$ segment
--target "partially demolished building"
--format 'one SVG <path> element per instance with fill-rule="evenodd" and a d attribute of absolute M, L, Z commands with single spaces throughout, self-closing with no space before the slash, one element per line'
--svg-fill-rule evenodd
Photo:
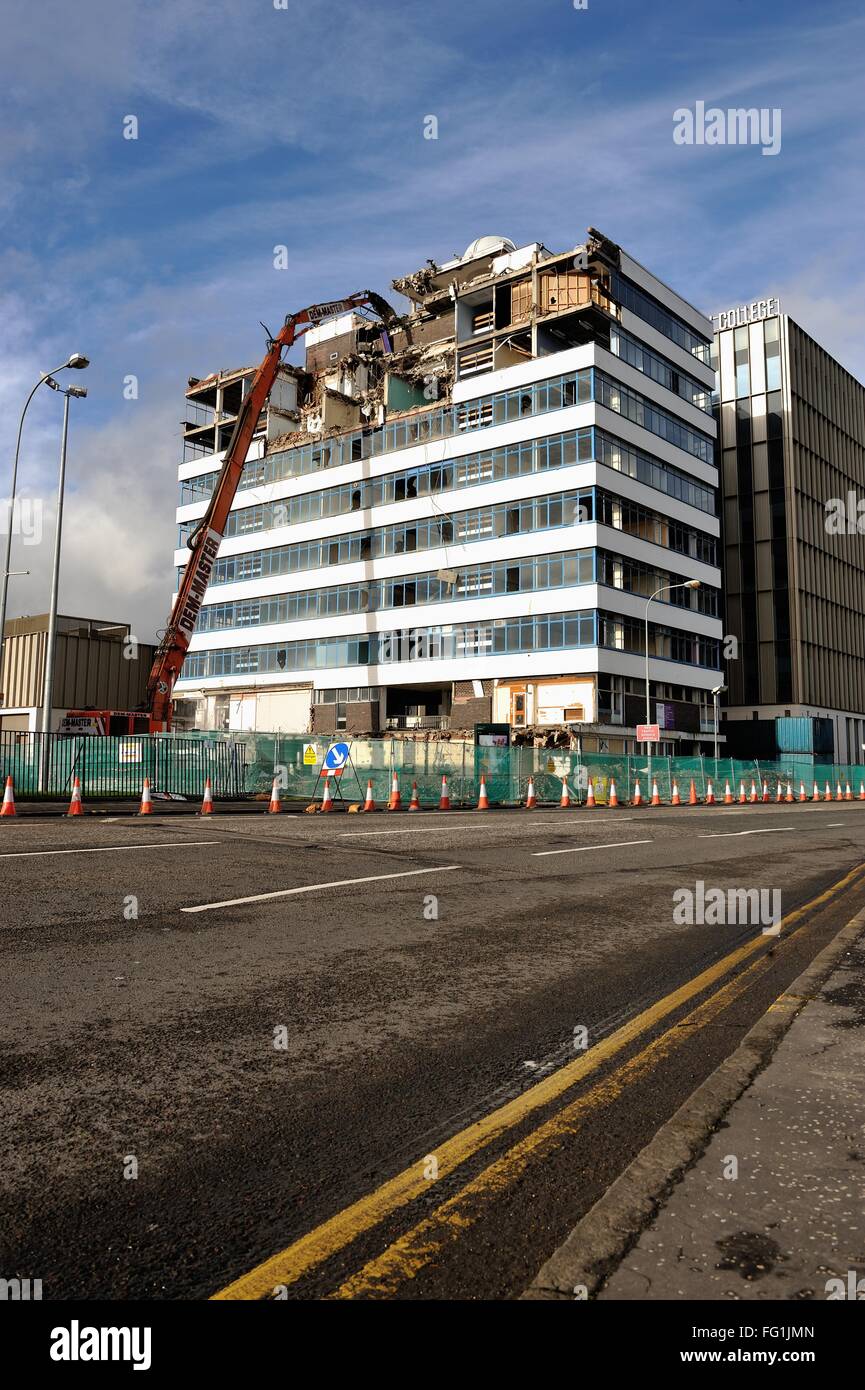
<path fill-rule="evenodd" d="M 662 751 L 691 752 L 711 730 L 711 688 L 719 681 L 721 632 L 717 471 L 713 459 L 711 321 L 592 228 L 585 242 L 561 254 L 491 236 L 473 241 L 463 255 L 393 281 L 409 308 L 387 328 L 370 314 L 342 314 L 306 332 L 304 367 L 284 366 L 259 425 L 177 691 L 179 721 L 199 726 L 365 733 L 416 727 L 461 730 L 491 719 L 524 729 L 568 726 L 580 732 L 585 750 L 630 751 L 645 713 L 646 617 L 651 675 L 652 718 L 662 726 Z M 205 510 L 238 405 L 252 370 L 190 381 L 180 480 L 178 567 L 185 563 L 185 537 Z"/>

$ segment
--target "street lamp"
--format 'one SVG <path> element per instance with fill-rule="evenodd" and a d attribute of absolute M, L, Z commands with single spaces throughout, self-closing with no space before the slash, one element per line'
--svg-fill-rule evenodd
<path fill-rule="evenodd" d="M 24 420 L 29 405 L 39 387 L 44 384 L 50 384 L 55 389 L 59 389 L 53 379 L 56 374 L 65 369 L 83 370 L 90 365 L 88 358 L 81 353 L 74 353 L 52 373 L 43 374 L 32 389 L 26 400 L 19 422 L 13 466 L 9 505 L 8 526 L 2 577 L 2 593 L 0 593 L 0 678 L 3 671 L 3 650 L 7 605 L 8 581 L 11 573 L 10 568 L 11 550 L 14 510 L 17 486 L 17 477 L 20 449 Z"/>
<path fill-rule="evenodd" d="M 61 391 L 64 396 L 64 406 L 58 488 L 57 513 L 45 658 L 43 692 L 42 747 L 40 789 L 47 790 L 49 740 L 48 736 L 51 730 L 54 658 L 55 654 L 63 507 L 64 499 L 70 397 L 87 398 L 87 388 L 72 386 L 64 389 L 51 382 L 52 389 Z"/>
<path fill-rule="evenodd" d="M 717 774 L 719 723 L 719 695 L 727 690 L 726 684 L 721 683 L 712 689 L 714 707 L 714 760 L 716 765 L 715 772 Z"/>
<path fill-rule="evenodd" d="M 646 726 L 651 723 L 650 698 L 649 632 L 649 608 L 651 603 L 659 594 L 680 589 L 697 589 L 701 587 L 701 580 L 693 579 L 685 582 L 661 586 L 647 597 L 645 612 L 645 717 Z M 647 777 L 651 778 L 651 741 L 647 740 L 646 745 L 647 767 Z"/>

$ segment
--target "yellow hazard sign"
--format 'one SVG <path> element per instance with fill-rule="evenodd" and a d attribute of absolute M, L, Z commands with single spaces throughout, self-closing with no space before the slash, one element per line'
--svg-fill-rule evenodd
<path fill-rule="evenodd" d="M 316 746 L 312 744 L 304 745 L 303 759 L 304 765 L 311 766 L 315 766 L 318 762 L 318 755 Z"/>

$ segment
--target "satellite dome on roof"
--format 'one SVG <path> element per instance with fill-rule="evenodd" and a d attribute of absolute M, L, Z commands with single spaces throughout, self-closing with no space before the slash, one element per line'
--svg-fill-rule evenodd
<path fill-rule="evenodd" d="M 467 261 L 502 250 L 512 252 L 516 250 L 516 246 L 509 238 L 489 235 L 477 238 L 467 247 L 461 260 Z"/>

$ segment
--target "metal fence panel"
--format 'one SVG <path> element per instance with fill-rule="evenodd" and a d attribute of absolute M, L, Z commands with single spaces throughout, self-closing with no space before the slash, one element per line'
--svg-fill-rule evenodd
<path fill-rule="evenodd" d="M 558 804 L 565 781 L 572 803 L 585 802 L 589 780 L 597 803 L 606 804 L 613 781 L 621 803 L 631 800 L 638 780 L 643 800 L 649 800 L 655 781 L 662 801 L 670 801 L 674 779 L 683 802 L 687 800 L 692 778 L 697 796 L 703 801 L 711 779 L 716 797 L 722 798 L 727 781 L 736 797 L 743 782 L 748 796 L 752 778 L 760 795 L 766 780 L 774 800 L 779 781 L 785 794 L 788 780 L 796 797 L 802 782 L 810 798 L 815 779 L 822 794 L 828 781 L 833 797 L 839 782 L 845 792 L 848 781 L 855 797 L 865 783 L 865 765 L 822 764 L 805 755 L 791 754 L 774 763 L 705 758 L 583 753 L 565 748 L 490 748 L 459 741 L 400 738 L 355 739 L 343 734 L 319 736 L 300 733 L 197 733 L 108 737 L 0 732 L 0 770 L 13 778 L 18 798 L 69 797 L 74 776 L 79 776 L 84 797 L 138 797 L 145 775 L 155 796 L 199 798 L 209 776 L 216 800 L 268 796 L 275 776 L 285 798 L 306 800 L 322 794 L 320 771 L 327 748 L 337 740 L 351 744 L 351 764 L 332 784 L 346 801 L 363 800 L 369 781 L 377 804 L 387 804 L 395 774 L 405 804 L 416 782 L 421 805 L 437 805 L 445 776 L 452 805 L 476 805 L 482 775 L 492 804 L 518 804 L 526 799 L 530 776 L 539 803 Z"/>

